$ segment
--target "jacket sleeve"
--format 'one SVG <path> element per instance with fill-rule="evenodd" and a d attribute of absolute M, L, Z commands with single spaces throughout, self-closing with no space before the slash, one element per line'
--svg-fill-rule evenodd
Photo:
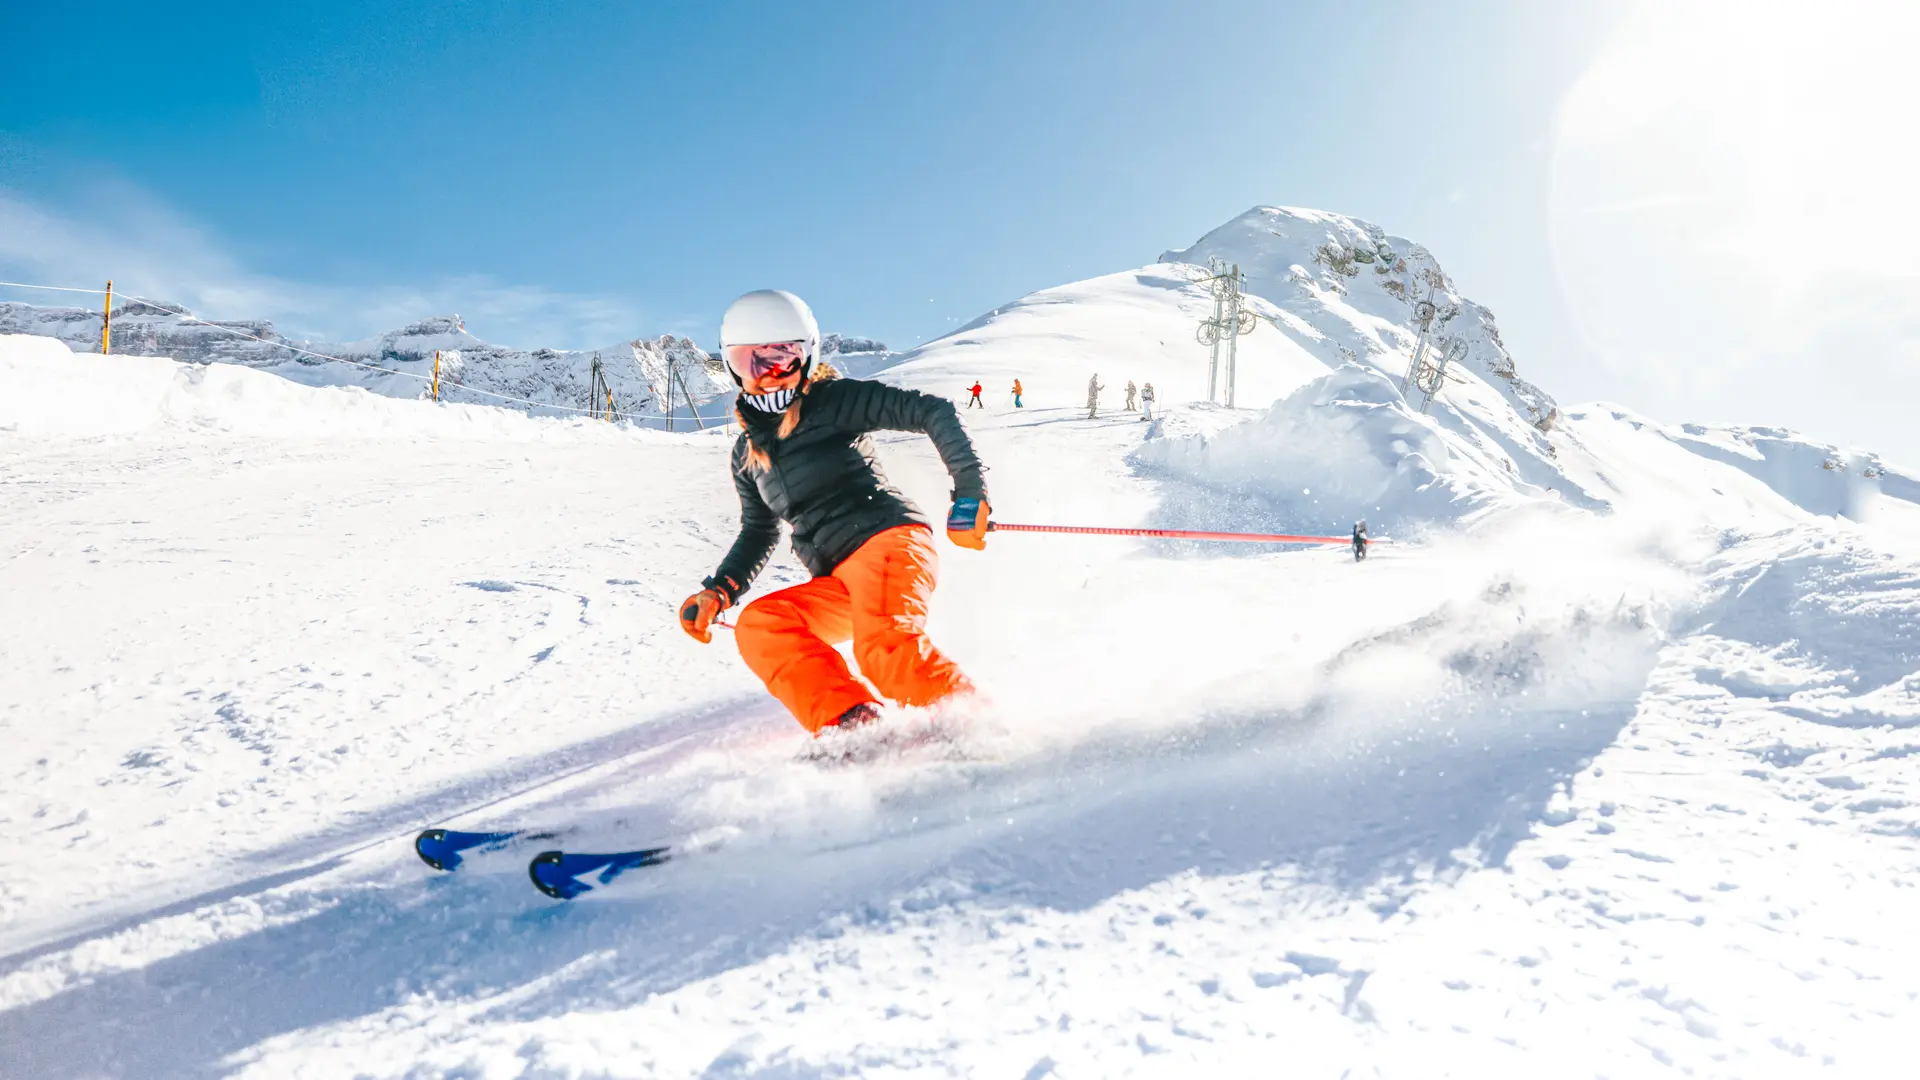
<path fill-rule="evenodd" d="M 769 560 L 780 538 L 780 521 L 762 497 L 756 484 L 746 468 L 746 435 L 736 443 L 731 459 L 733 477 L 741 505 L 741 525 L 739 535 L 713 575 L 702 582 L 704 587 L 717 589 L 727 596 L 730 604 L 737 603 Z"/>
<path fill-rule="evenodd" d="M 952 498 L 987 498 L 983 467 L 961 422 L 957 408 L 946 398 L 866 380 L 843 380 L 836 388 L 834 421 L 849 431 L 893 430 L 928 434 L 953 480 Z"/>

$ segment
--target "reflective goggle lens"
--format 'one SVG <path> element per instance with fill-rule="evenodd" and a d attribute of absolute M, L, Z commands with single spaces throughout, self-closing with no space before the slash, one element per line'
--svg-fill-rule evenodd
<path fill-rule="evenodd" d="M 733 345 L 725 347 L 726 359 L 733 372 L 743 380 L 775 378 L 783 377 L 798 372 L 805 361 L 806 349 L 804 341 Z"/>

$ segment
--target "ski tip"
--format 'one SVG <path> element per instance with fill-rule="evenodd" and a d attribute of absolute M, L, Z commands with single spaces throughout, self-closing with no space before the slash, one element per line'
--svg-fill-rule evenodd
<path fill-rule="evenodd" d="M 542 852 L 529 862 L 528 873 L 533 884 L 540 892 L 554 899 L 567 900 L 593 890 L 595 886 L 579 879 L 591 875 L 599 885 L 607 885 L 629 870 L 658 865 L 672 859 L 674 850 L 670 845 L 615 853 L 569 853 L 558 850 Z"/>
<path fill-rule="evenodd" d="M 530 860 L 528 870 L 530 878 L 535 888 L 548 897 L 558 900 L 568 900 L 591 888 L 562 873 L 561 865 L 565 857 L 563 851 L 553 850 L 540 853 Z"/>
<path fill-rule="evenodd" d="M 417 836 L 414 845 L 417 854 L 428 866 L 436 870 L 449 871 L 459 864 L 458 855 L 445 849 L 446 829 L 432 828 L 423 831 Z"/>
<path fill-rule="evenodd" d="M 425 863 L 436 870 L 453 871 L 464 863 L 462 852 L 476 849 L 482 852 L 494 851 L 521 838 L 520 832 L 466 832 L 441 828 L 430 828 L 417 835 L 414 846 L 416 852 Z"/>

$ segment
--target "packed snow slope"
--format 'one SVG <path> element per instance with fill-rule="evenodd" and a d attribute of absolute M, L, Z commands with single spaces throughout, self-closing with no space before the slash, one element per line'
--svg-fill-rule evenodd
<path fill-rule="evenodd" d="M 679 633 L 672 612 L 730 543 L 737 520 L 722 432 L 679 434 L 300 385 L 245 367 L 78 355 L 44 338 L 0 337 L 0 1076 L 1188 1076 L 1897 1075 L 1914 1052 L 1920 945 L 1907 930 L 1920 873 L 1920 540 L 1913 477 L 1872 458 L 1764 429 L 1664 427 L 1612 405 L 1562 408 L 1542 431 L 1519 385 L 1469 367 L 1449 412 L 1420 416 L 1395 393 L 1393 310 L 1335 322 L 1354 291 L 1269 300 L 1326 339 L 1265 324 L 1242 342 L 1239 411 L 1203 404 L 1206 355 L 1190 335 L 1212 304 L 1179 266 L 1164 264 L 1034 294 L 906 357 L 883 377 L 955 397 L 977 377 L 995 391 L 969 415 L 1000 520 L 1092 524 L 1337 523 L 1357 507 L 1405 531 L 1360 564 L 1338 548 L 1276 550 L 1002 533 L 980 554 L 946 546 L 931 632 L 991 694 L 950 752 L 902 752 L 856 768 L 821 768 L 720 636 L 704 648 Z M 691 839 L 702 851 L 559 906 L 531 891 L 522 849 L 436 876 L 410 852 L 419 827 L 571 826 L 570 849 Z M 882 437 L 889 473 L 923 507 L 943 507 L 949 486 L 924 438 Z M 1159 424 L 1118 409 L 1126 378 L 1162 389 Z M 783 553 L 755 593 L 805 576 Z M 1089 420 L 1085 380 L 1097 371 L 1109 387 Z M 1018 412 L 1002 396 L 1016 375 L 1029 392 Z"/>

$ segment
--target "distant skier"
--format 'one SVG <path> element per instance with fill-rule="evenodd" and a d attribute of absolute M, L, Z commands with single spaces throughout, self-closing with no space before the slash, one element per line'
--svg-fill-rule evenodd
<path fill-rule="evenodd" d="M 1125 396 L 1124 411 L 1136 411 L 1136 406 L 1137 388 L 1134 382 L 1130 378 L 1125 387 Z"/>
<path fill-rule="evenodd" d="M 1099 381 L 1097 372 L 1089 379 L 1087 405 L 1089 409 L 1089 420 L 1097 416 L 1098 401 L 1099 393 L 1105 388 Z"/>
<path fill-rule="evenodd" d="M 1017 409 L 1023 407 L 1023 390 L 1021 381 L 1017 378 L 1013 380 L 1012 390 L 1013 406 Z"/>
<path fill-rule="evenodd" d="M 969 389 L 971 396 L 967 404 L 967 408 L 978 406 L 984 409 L 984 403 L 981 398 L 983 387 L 977 380 Z"/>
<path fill-rule="evenodd" d="M 813 575 L 809 581 L 762 596 L 742 610 L 733 627 L 743 660 L 809 733 L 858 726 L 879 718 L 877 693 L 904 705 L 925 706 L 974 691 L 969 679 L 924 636 L 938 562 L 931 526 L 918 509 L 886 481 L 876 464 L 872 430 L 918 431 L 930 436 L 953 481 L 953 504 L 945 526 L 954 544 L 983 551 L 990 513 L 981 464 L 950 400 L 867 380 L 845 379 L 818 358 L 820 335 L 815 317 L 798 296 L 764 289 L 741 296 L 727 309 L 720 333 L 728 370 L 741 388 L 734 411 L 743 431 L 732 447 L 731 470 L 741 505 L 741 532 L 713 575 L 679 609 L 680 624 L 691 637 L 709 643 L 714 617 L 737 604 L 772 554 L 787 522 L 795 554 Z M 849 641 L 864 683 L 853 675 L 836 645 Z"/>
<path fill-rule="evenodd" d="M 1141 395 L 1143 410 L 1142 421 L 1149 421 L 1153 420 L 1153 407 L 1155 400 L 1155 392 L 1151 382 L 1144 384 Z"/>
<path fill-rule="evenodd" d="M 1370 542 L 1367 532 L 1367 526 L 1365 520 L 1357 521 L 1353 530 L 1352 543 L 1354 559 L 1356 562 L 1366 560 Z"/>

